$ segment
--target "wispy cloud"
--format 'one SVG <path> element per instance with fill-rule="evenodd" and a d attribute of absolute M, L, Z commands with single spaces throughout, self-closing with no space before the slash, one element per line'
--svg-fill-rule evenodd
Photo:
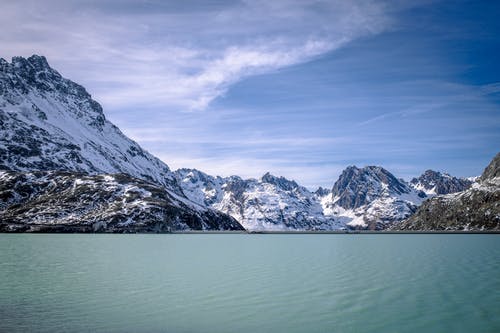
<path fill-rule="evenodd" d="M 389 23 L 382 4 L 370 0 L 342 1 L 263 1 L 219 2 L 188 2 L 184 5 L 173 1 L 150 1 L 139 6 L 133 1 L 116 2 L 108 0 L 85 3 L 74 1 L 19 1 L 3 3 L 0 13 L 0 41 L 4 56 L 37 53 L 45 54 L 54 65 L 66 74 L 89 87 L 105 105 L 114 107 L 147 104 L 187 110 L 203 110 L 215 99 L 223 95 L 231 85 L 249 76 L 265 73 L 303 62 L 336 49 L 357 37 L 381 32 Z"/>
<path fill-rule="evenodd" d="M 294 179 L 308 186 L 330 186 L 345 165 L 381 164 L 400 177 L 411 177 L 430 166 L 463 176 L 478 174 L 499 145 L 499 84 L 491 74 L 498 66 L 492 55 L 497 48 L 496 17 L 483 9 L 493 5 L 460 1 L 452 5 L 441 1 L 331 0 L 228 0 L 147 1 L 125 0 L 6 0 L 0 2 L 0 56 L 6 58 L 17 55 L 43 54 L 65 76 L 85 86 L 104 107 L 106 115 L 125 132 L 172 167 L 195 167 L 212 174 L 257 177 L 268 171 Z"/>

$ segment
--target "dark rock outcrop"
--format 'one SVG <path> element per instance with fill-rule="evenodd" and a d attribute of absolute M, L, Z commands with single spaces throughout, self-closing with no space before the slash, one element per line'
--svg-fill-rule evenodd
<path fill-rule="evenodd" d="M 463 191 L 467 189 L 471 186 L 473 182 L 467 179 L 454 177 L 449 175 L 449 174 L 437 172 L 432 170 L 426 170 L 422 175 L 417 178 L 413 178 L 410 183 L 413 187 L 419 190 L 422 190 L 428 194 L 448 194 Z"/>
<path fill-rule="evenodd" d="M 461 192 L 445 195 L 437 196 L 423 203 L 418 209 L 410 218 L 392 226 L 392 230 L 417 230 L 421 231 L 444 230 L 465 230 L 469 231 L 484 230 L 500 230 L 500 154 L 497 154 L 482 174 L 477 183 L 473 184 L 471 188 Z"/>
<path fill-rule="evenodd" d="M 362 168 L 358 168 L 355 166 L 350 166 L 344 170 L 339 178 L 335 183 L 332 190 L 332 195 L 336 200 L 336 204 L 346 209 L 354 209 L 368 204 L 379 197 L 384 192 L 389 192 L 396 195 L 399 195 L 412 192 L 412 189 L 403 181 L 398 179 L 388 171 L 381 167 L 375 166 L 369 166 Z"/>
<path fill-rule="evenodd" d="M 2 171 L 0 175 L 0 232 L 167 232 L 183 230 L 245 230 L 238 222 L 226 214 L 202 207 L 169 192 L 165 188 L 125 174 L 90 175 L 82 173 L 59 171 L 46 171 L 24 172 Z"/>

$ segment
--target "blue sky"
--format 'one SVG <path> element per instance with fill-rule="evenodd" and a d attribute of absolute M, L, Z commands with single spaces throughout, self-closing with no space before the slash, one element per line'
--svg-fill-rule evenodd
<path fill-rule="evenodd" d="M 300 1 L 296 0 L 270 1 L 48 1 L 3 1 L 0 5 L 0 42 L 3 58 L 19 55 L 43 54 L 50 64 L 64 75 L 82 84 L 104 108 L 107 117 L 148 150 L 163 159 L 171 168 L 194 167 L 211 174 L 225 176 L 236 174 L 246 177 L 259 177 L 267 171 L 293 179 L 310 188 L 321 186 L 331 187 L 342 170 L 349 165 L 382 165 L 397 176 L 408 179 L 430 168 L 461 176 L 477 176 L 500 149 L 500 22 L 500 3 L 496 1 Z"/>

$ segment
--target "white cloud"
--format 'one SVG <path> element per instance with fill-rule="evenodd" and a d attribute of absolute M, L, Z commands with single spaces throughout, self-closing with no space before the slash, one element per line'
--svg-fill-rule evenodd
<path fill-rule="evenodd" d="M 46 55 L 53 66 L 69 77 L 84 84 L 104 106 L 116 107 L 147 104 L 174 110 L 202 110 L 215 99 L 223 95 L 231 85 L 251 75 L 261 74 L 306 61 L 333 50 L 358 37 L 378 32 L 388 25 L 384 6 L 377 2 L 368 0 L 344 1 L 288 1 L 245 1 L 238 3 L 207 5 L 200 11 L 196 4 L 191 7 L 173 2 L 151 2 L 138 9 L 134 2 L 103 1 L 90 3 L 81 3 L 77 1 L 46 1 L 42 2 L 20 1 L 3 3 L 0 13 L 0 42 L 4 56 L 40 54 Z"/>

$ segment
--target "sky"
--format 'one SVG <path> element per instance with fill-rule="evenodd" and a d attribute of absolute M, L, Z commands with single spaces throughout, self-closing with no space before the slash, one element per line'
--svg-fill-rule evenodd
<path fill-rule="evenodd" d="M 429 168 L 463 177 L 479 175 L 500 148 L 500 9 L 499 1 L 380 1 L 376 0 L 324 1 L 290 0 L 263 1 L 259 0 L 237 1 L 209 0 L 199 1 L 123 0 L 55 1 L 1 0 L 0 5 L 0 57 L 44 55 L 52 66 L 64 76 L 83 85 L 102 106 L 107 117 L 125 133 L 173 168 L 195 168 L 213 175 L 259 178 L 266 172 L 290 178 L 312 189 L 318 186 L 331 187 L 344 168 L 350 165 L 381 165 L 397 176 L 409 180 Z"/>

